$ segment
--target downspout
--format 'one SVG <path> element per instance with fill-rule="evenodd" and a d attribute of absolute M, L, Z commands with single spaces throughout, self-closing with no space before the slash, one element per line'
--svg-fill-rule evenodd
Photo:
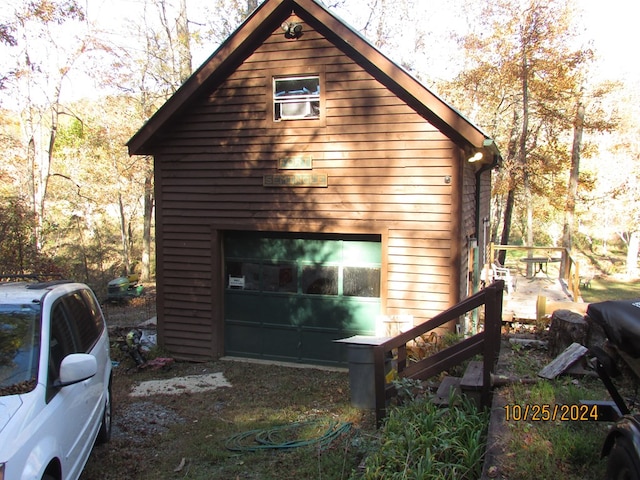
<path fill-rule="evenodd" d="M 492 163 L 488 164 L 484 164 L 475 174 L 476 180 L 476 186 L 475 193 L 476 191 L 475 206 L 475 229 L 476 237 L 477 239 L 479 234 L 480 228 L 480 208 L 481 186 L 481 177 L 483 173 L 487 171 L 492 170 L 498 166 L 500 157 L 499 155 L 494 154 Z"/>
<path fill-rule="evenodd" d="M 500 160 L 500 155 L 494 153 L 492 163 L 484 164 L 475 174 L 476 181 L 475 196 L 475 216 L 474 220 L 475 224 L 475 232 L 476 238 L 479 243 L 480 237 L 481 222 L 480 213 L 481 187 L 481 178 L 482 174 L 495 168 L 498 167 Z M 478 272 L 474 275 L 473 286 L 474 291 L 477 291 L 479 281 Z M 486 245 L 482 244 L 483 249 L 486 249 Z"/>

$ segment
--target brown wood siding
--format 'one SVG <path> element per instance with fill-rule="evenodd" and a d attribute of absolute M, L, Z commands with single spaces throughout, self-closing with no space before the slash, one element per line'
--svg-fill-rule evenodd
<path fill-rule="evenodd" d="M 475 214 L 476 216 L 476 179 L 474 166 L 463 159 L 463 164 L 464 185 L 462 191 L 463 204 L 462 207 L 462 225 L 460 242 L 462 250 L 461 261 L 460 294 L 462 299 L 471 293 L 469 289 L 469 261 L 471 253 L 470 248 L 470 242 L 472 237 L 477 239 Z"/>
<path fill-rule="evenodd" d="M 158 307 L 163 345 L 179 357 L 203 358 L 220 353 L 222 287 L 211 269 L 220 267 L 219 239 L 212 242 L 212 232 L 232 222 L 239 229 L 299 230 L 304 229 L 350 233 L 355 231 L 384 232 L 389 236 L 383 292 L 386 314 L 412 314 L 416 323 L 432 317 L 458 300 L 460 288 L 460 236 L 469 226 L 457 227 L 459 211 L 470 214 L 466 197 L 459 199 L 461 183 L 469 181 L 459 170 L 459 151 L 453 143 L 362 68 L 306 24 L 300 40 L 286 40 L 279 28 L 213 92 L 186 110 L 161 137 L 155 147 L 158 206 L 158 256 L 163 258 L 158 274 L 164 284 Z M 301 73 L 314 70 L 323 76 L 324 88 L 321 94 L 321 120 L 273 122 L 270 102 L 272 75 L 278 72 Z M 277 173 L 276 160 L 284 156 L 306 154 L 313 158 L 313 171 L 328 174 L 328 188 L 263 188 L 263 175 Z"/>
<path fill-rule="evenodd" d="M 162 330 L 163 345 L 178 358 L 203 358 L 212 356 L 214 337 L 212 318 L 212 299 L 211 290 L 212 278 L 211 233 L 207 224 L 197 225 L 193 221 L 183 225 L 167 219 L 166 212 L 163 216 L 162 242 L 159 246 L 158 255 L 162 257 L 162 289 L 157 293 L 163 317 Z"/>

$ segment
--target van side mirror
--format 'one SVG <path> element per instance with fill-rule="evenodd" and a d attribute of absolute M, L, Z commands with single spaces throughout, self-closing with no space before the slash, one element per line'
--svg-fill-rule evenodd
<path fill-rule="evenodd" d="M 59 380 L 54 383 L 54 387 L 63 387 L 84 381 L 94 376 L 97 372 L 97 362 L 95 356 L 88 354 L 70 354 L 63 359 L 60 367 Z"/>

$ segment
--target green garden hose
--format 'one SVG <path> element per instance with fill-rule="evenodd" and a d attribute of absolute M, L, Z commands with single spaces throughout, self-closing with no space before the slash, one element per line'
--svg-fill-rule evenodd
<path fill-rule="evenodd" d="M 232 451 L 241 452 L 252 452 L 267 449 L 286 449 L 302 447 L 316 444 L 322 447 L 326 447 L 338 437 L 351 429 L 351 422 L 340 422 L 321 420 L 310 420 L 290 424 L 271 427 L 264 429 L 257 429 L 248 431 L 231 436 L 225 442 L 226 448 Z"/>

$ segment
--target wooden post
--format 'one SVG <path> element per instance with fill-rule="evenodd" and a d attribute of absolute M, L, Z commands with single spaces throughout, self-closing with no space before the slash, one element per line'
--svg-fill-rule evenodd
<path fill-rule="evenodd" d="M 385 352 L 383 346 L 376 346 L 373 348 L 374 364 L 375 398 L 375 410 L 377 427 L 380 427 L 386 414 L 386 385 L 384 361 Z"/>
<path fill-rule="evenodd" d="M 483 365 L 483 384 L 481 398 L 482 406 L 489 407 L 491 403 L 491 375 L 497 361 L 500 349 L 500 338 L 502 318 L 502 306 L 504 287 L 504 281 L 499 280 L 486 289 L 485 318 Z"/>

